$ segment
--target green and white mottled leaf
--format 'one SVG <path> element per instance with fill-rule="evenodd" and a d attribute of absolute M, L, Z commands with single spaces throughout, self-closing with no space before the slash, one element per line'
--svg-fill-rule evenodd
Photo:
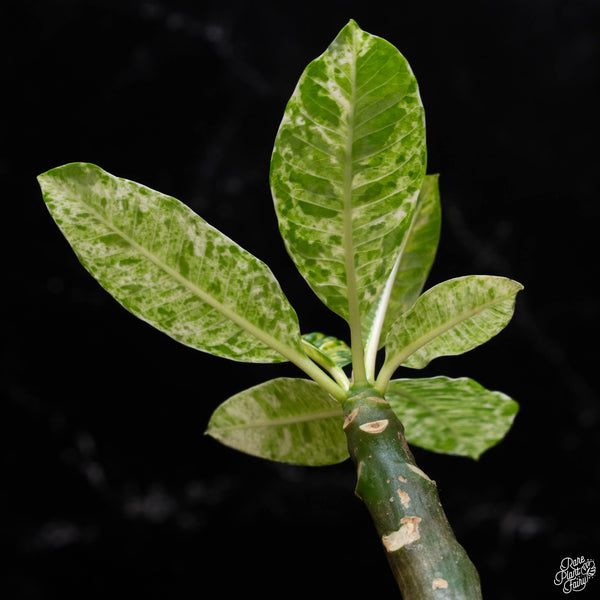
<path fill-rule="evenodd" d="M 413 305 L 423 288 L 434 260 L 439 241 L 441 225 L 441 214 L 438 175 L 427 175 L 423 182 L 414 215 L 391 273 L 377 300 L 372 307 L 362 324 L 366 350 L 367 372 L 373 373 L 377 350 L 384 345 L 385 336 L 394 322 Z"/>
<path fill-rule="evenodd" d="M 315 466 L 339 463 L 348 458 L 347 442 L 343 430 L 343 411 L 340 404 L 312 381 L 292 378 L 278 378 L 258 385 L 234 395 L 218 407 L 212 415 L 206 433 L 227 446 L 255 456 L 281 462 L 302 465 Z"/>
<path fill-rule="evenodd" d="M 133 182 L 116 177 L 91 164 L 73 163 L 49 171 L 39 176 L 44 198 L 53 217 L 85 267 L 115 299 L 135 315 L 179 341 L 194 348 L 230 359 L 252 362 L 278 362 L 295 355 L 303 355 L 297 317 L 268 267 L 202 219 L 178 200 Z"/>
<path fill-rule="evenodd" d="M 482 453 L 502 440 L 511 426 L 518 411 L 518 404 L 508 396 L 500 392 L 488 390 L 472 379 L 467 378 L 451 379 L 443 376 L 423 379 L 401 379 L 391 381 L 386 394 L 386 399 L 405 427 L 405 434 L 409 443 L 435 452 L 466 456 L 478 459 Z"/>
<path fill-rule="evenodd" d="M 448 280 L 433 287 L 423 294 L 409 311 L 394 323 L 386 339 L 386 359 L 379 376 L 385 381 L 399 365 L 415 368 L 423 368 L 435 357 L 460 354 L 479 346 L 501 331 L 509 322 L 513 313 L 516 296 L 523 286 L 518 282 L 502 277 L 479 275 L 473 275 Z"/>
<path fill-rule="evenodd" d="M 310 358 L 330 373 L 335 380 L 344 390 L 349 390 L 351 383 L 342 368 L 352 362 L 352 356 L 350 347 L 343 341 L 331 336 L 316 332 L 302 335 L 302 345 L 305 352 Z"/>
<path fill-rule="evenodd" d="M 272 158 L 270 179 L 280 230 L 288 251 L 300 271 L 321 300 L 335 312 L 351 322 L 367 314 L 385 283 L 410 225 L 425 172 L 426 155 L 424 113 L 415 78 L 405 58 L 387 41 L 363 31 L 351 20 L 341 31 L 326 51 L 305 69 L 287 106 L 276 140 Z"/>
<path fill-rule="evenodd" d="M 317 332 L 302 335 L 303 347 L 307 355 L 321 365 L 344 367 L 352 362 L 351 348 L 343 341 L 337 338 Z"/>

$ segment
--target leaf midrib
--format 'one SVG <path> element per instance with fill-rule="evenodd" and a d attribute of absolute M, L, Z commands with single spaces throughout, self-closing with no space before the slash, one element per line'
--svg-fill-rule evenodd
<path fill-rule="evenodd" d="M 357 285 L 357 279 L 354 261 L 355 250 L 354 245 L 352 193 L 353 189 L 353 164 L 352 159 L 354 128 L 356 85 L 356 64 L 357 60 L 355 32 L 354 26 L 351 30 L 352 38 L 351 85 L 351 95 L 349 101 L 344 173 L 343 192 L 343 242 L 346 277 L 346 283 L 348 298 L 348 310 L 351 339 L 352 361 L 356 384 L 366 383 L 366 374 L 364 362 L 360 312 Z"/>
<path fill-rule="evenodd" d="M 433 329 L 430 333 L 419 338 L 412 343 L 404 347 L 399 353 L 394 355 L 385 361 L 378 376 L 376 387 L 379 391 L 386 386 L 394 371 L 409 357 L 417 351 L 439 336 L 467 320 L 496 305 L 513 298 L 515 293 L 507 293 L 481 305 L 445 322 L 440 326 Z"/>
<path fill-rule="evenodd" d="M 237 430 L 268 427 L 276 427 L 295 424 L 305 422 L 316 421 L 336 417 L 343 417 L 343 410 L 340 408 L 335 408 L 325 411 L 319 411 L 306 413 L 298 417 L 283 417 L 272 419 L 265 418 L 246 423 L 221 427 L 215 427 L 212 431 L 223 432 Z"/>
<path fill-rule="evenodd" d="M 503 302 L 512 298 L 514 294 L 507 294 L 506 296 L 498 297 L 493 300 L 477 306 L 456 317 L 450 319 L 438 327 L 434 328 L 429 334 L 417 339 L 415 343 L 407 345 L 404 351 L 397 356 L 403 355 L 402 362 L 415 352 L 444 333 L 455 327 L 461 323 L 468 320 L 495 305 Z"/>
<path fill-rule="evenodd" d="M 381 294 L 377 301 L 375 313 L 367 339 L 367 343 L 365 352 L 367 367 L 367 375 L 374 378 L 375 363 L 376 355 L 380 345 L 380 339 L 388 308 L 400 264 L 407 244 L 414 227 L 418 219 L 418 215 L 425 200 L 425 195 L 419 195 L 411 221 L 402 241 L 399 251 L 391 271 L 382 290 Z"/>
<path fill-rule="evenodd" d="M 220 312 L 226 317 L 264 343 L 290 360 L 298 354 L 293 348 L 286 345 L 254 325 L 205 292 L 168 265 L 152 252 L 141 245 L 98 211 L 96 207 L 87 203 L 80 197 L 79 201 L 104 225 L 118 235 L 132 247 L 182 285 L 191 293 Z"/>

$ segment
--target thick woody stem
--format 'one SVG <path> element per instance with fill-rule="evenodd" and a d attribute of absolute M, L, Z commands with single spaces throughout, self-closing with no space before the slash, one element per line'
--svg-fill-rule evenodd
<path fill-rule="evenodd" d="M 403 426 L 384 398 L 370 388 L 357 391 L 344 402 L 345 418 L 344 426 L 350 454 L 357 468 L 357 483 L 355 493 L 367 506 L 373 519 L 391 568 L 400 588 L 404 600 L 475 600 L 482 599 L 478 573 L 463 548 L 457 541 L 441 506 L 436 485 L 416 464 L 404 436 Z"/>

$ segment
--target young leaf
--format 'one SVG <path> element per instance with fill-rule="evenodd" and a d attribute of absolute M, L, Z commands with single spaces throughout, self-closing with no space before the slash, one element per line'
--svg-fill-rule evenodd
<path fill-rule="evenodd" d="M 348 390 L 350 386 L 350 382 L 347 377 L 342 368 L 352 362 L 351 350 L 346 343 L 332 336 L 328 336 L 317 332 L 302 335 L 302 345 L 305 352 L 310 358 L 329 372 L 343 389 Z"/>
<path fill-rule="evenodd" d="M 410 224 L 425 171 L 426 156 L 424 114 L 415 78 L 405 58 L 387 41 L 362 31 L 354 21 L 349 21 L 322 56 L 310 63 L 302 75 L 286 109 L 276 140 L 272 158 L 270 180 L 280 229 L 289 253 L 300 271 L 322 301 L 349 322 L 360 335 L 360 315 L 366 315 L 387 279 Z"/>
<path fill-rule="evenodd" d="M 351 350 L 345 342 L 334 337 L 316 332 L 302 335 L 303 346 L 308 356 L 320 364 L 331 366 L 343 367 L 351 363 Z"/>
<path fill-rule="evenodd" d="M 435 452 L 467 456 L 476 459 L 486 450 L 501 441 L 510 428 L 518 410 L 518 404 L 503 393 L 488 390 L 472 379 L 466 378 L 453 379 L 442 377 L 419 379 L 401 379 L 390 381 L 386 395 L 386 399 L 404 426 L 407 440 L 412 444 Z"/>
<path fill-rule="evenodd" d="M 117 301 L 134 314 L 184 344 L 222 357 L 249 362 L 277 362 L 303 355 L 297 317 L 268 267 L 207 223 L 178 200 L 133 182 L 118 178 L 91 164 L 73 163 L 48 171 L 38 177 L 49 210 L 84 266 Z"/>
<path fill-rule="evenodd" d="M 399 254 L 385 286 L 363 322 L 363 337 L 366 341 L 367 370 L 372 376 L 377 350 L 381 347 L 392 324 L 413 305 L 422 290 L 434 260 L 439 240 L 441 224 L 441 213 L 438 180 L 438 175 L 426 175 L 419 196 L 416 209 L 409 229 L 405 237 Z"/>
<path fill-rule="evenodd" d="M 516 295 L 524 287 L 517 282 L 503 277 L 473 275 L 449 280 L 433 287 L 423 294 L 409 311 L 394 323 L 386 338 L 386 359 L 378 379 L 378 387 L 385 385 L 397 367 L 401 365 L 413 368 L 423 368 L 433 359 L 440 356 L 461 354 L 482 344 L 501 331 L 512 317 Z"/>
<path fill-rule="evenodd" d="M 281 462 L 312 466 L 335 464 L 348 458 L 346 438 L 342 428 L 343 420 L 343 411 L 339 403 L 312 381 L 292 378 L 278 378 L 258 385 L 234 395 L 217 408 L 210 419 L 206 433 L 228 446 L 255 456 Z"/>

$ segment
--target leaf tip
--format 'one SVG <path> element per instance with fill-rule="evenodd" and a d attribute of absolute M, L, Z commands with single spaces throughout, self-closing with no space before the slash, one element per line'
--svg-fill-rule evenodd
<path fill-rule="evenodd" d="M 43 184 L 55 179 L 63 179 L 71 177 L 75 174 L 79 175 L 93 171 L 97 173 L 101 173 L 104 171 L 101 168 L 94 164 L 80 161 L 81 162 L 70 162 L 50 169 L 44 172 L 39 174 L 36 178 L 41 188 L 43 188 Z"/>
<path fill-rule="evenodd" d="M 347 23 L 342 29 L 342 31 L 348 31 L 352 33 L 353 34 L 357 32 L 361 32 L 363 31 L 356 21 L 354 19 L 350 18 Z"/>

